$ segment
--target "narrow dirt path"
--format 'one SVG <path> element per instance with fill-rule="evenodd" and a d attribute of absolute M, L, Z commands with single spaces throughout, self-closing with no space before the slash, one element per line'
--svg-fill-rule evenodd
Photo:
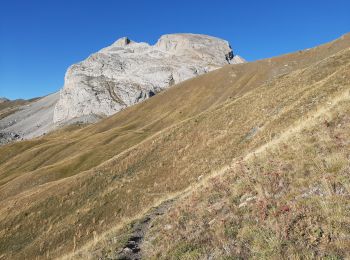
<path fill-rule="evenodd" d="M 152 209 L 140 220 L 136 222 L 132 228 L 133 230 L 131 235 L 124 246 L 118 254 L 118 258 L 116 259 L 123 260 L 138 260 L 142 259 L 142 247 L 141 247 L 144 237 L 148 230 L 150 226 L 150 221 L 157 217 L 164 214 L 174 202 L 177 198 L 173 198 L 163 202 L 158 206 Z"/>

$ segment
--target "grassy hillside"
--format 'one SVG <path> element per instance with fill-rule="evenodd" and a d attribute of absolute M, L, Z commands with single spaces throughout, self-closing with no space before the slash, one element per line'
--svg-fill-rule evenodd
<path fill-rule="evenodd" d="M 153 221 L 144 243 L 144 256 L 148 259 L 296 259 L 348 259 L 350 255 L 350 175 L 350 89 L 342 94 L 333 98 L 328 105 L 318 109 L 308 118 L 296 125 L 267 144 L 243 157 L 235 158 L 229 167 L 200 182 L 191 192 L 178 201 L 165 215 Z"/>
<path fill-rule="evenodd" d="M 350 34 L 331 43 L 312 49 L 252 63 L 227 66 L 221 69 L 182 83 L 139 104 L 123 111 L 94 125 L 69 127 L 41 138 L 0 146 L 0 259 L 47 258 L 62 256 L 82 258 L 113 255 L 124 238 L 108 242 L 111 236 L 120 238 L 119 234 L 127 233 L 130 222 L 140 217 L 152 207 L 171 197 L 176 197 L 179 202 L 158 222 L 166 221 L 171 223 L 170 235 L 162 229 L 162 225 L 154 225 L 155 236 L 162 234 L 159 238 L 145 243 L 145 253 L 158 257 L 196 257 L 209 255 L 219 242 L 226 243 L 239 240 L 212 235 L 207 242 L 197 242 L 203 235 L 192 231 L 201 223 L 206 207 L 201 207 L 214 196 L 214 202 L 225 203 L 235 196 L 255 196 L 254 202 L 262 200 L 263 216 L 267 223 L 262 226 L 271 233 L 274 219 L 270 219 L 270 205 L 253 186 L 254 178 L 261 178 L 259 188 L 270 182 L 257 174 L 260 168 L 245 166 L 251 170 L 252 179 L 242 176 L 240 182 L 250 187 L 248 191 L 235 190 L 233 197 L 220 192 L 239 184 L 228 172 L 234 171 L 234 161 L 270 146 L 277 162 L 281 160 L 298 176 L 301 180 L 303 169 L 291 147 L 282 153 L 278 140 L 292 138 L 311 138 L 308 134 L 302 135 L 302 131 L 323 131 L 313 123 L 325 111 L 332 113 L 340 107 L 345 114 L 350 85 Z M 210 183 L 205 184 L 208 176 L 223 173 L 230 178 L 223 184 L 232 186 L 220 189 L 217 196 Z M 234 253 L 239 256 L 257 256 L 254 251 L 259 251 L 259 245 L 252 252 L 243 247 Z M 255 213 L 248 206 L 243 208 L 242 218 L 251 218 Z M 237 219 L 246 230 L 254 229 L 254 224 Z M 183 212 L 182 204 L 191 209 L 198 207 L 197 214 Z M 289 191 L 279 206 L 290 200 L 293 193 Z M 247 235 L 241 242 L 245 245 L 255 240 Z M 225 255 L 226 246 L 221 246 L 215 254 Z M 257 164 L 245 158 L 241 160 L 244 165 Z M 199 183 L 207 185 L 207 192 L 202 193 Z M 194 235 L 184 241 L 183 236 L 187 231 Z M 340 211 L 347 209 L 346 201 L 339 205 Z M 233 218 L 237 215 L 226 210 L 224 215 Z M 340 171 L 346 166 L 342 166 L 333 173 L 342 177 Z M 341 257 L 345 249 L 335 245 Z M 202 197 L 198 204 L 192 201 L 197 196 Z M 189 219 L 183 219 L 183 231 L 179 222 L 189 214 Z M 315 139 L 313 144 L 317 146 L 313 151 L 322 143 Z M 298 248 L 291 243 L 291 254 Z M 344 190 L 348 192 L 348 184 L 343 182 Z M 322 214 L 326 222 L 330 220 L 327 214 Z M 339 156 L 349 157 L 340 150 Z M 306 142 L 299 142 L 302 150 Z M 339 107 L 332 103 L 346 104 Z M 223 177 L 217 177 L 220 185 Z M 307 128 L 309 123 L 316 128 Z M 274 167 L 264 164 L 259 167 Z M 295 237 L 301 244 L 302 238 Z M 276 204 L 272 195 L 272 205 Z M 255 223 L 258 230 L 261 225 Z"/>

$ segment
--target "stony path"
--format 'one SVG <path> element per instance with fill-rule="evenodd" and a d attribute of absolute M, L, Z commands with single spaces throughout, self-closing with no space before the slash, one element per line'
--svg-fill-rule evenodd
<path fill-rule="evenodd" d="M 152 220 L 158 216 L 164 214 L 169 208 L 173 203 L 176 199 L 171 199 L 164 202 L 157 207 L 151 209 L 146 215 L 146 216 L 134 224 L 132 233 L 128 240 L 121 251 L 119 253 L 117 259 L 122 260 L 138 260 L 142 259 L 142 249 L 141 244 L 142 246 L 143 239 L 146 233 L 149 228 L 151 220 Z"/>

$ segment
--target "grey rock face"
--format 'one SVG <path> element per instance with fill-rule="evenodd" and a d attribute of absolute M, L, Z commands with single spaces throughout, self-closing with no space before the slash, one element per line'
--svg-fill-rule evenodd
<path fill-rule="evenodd" d="M 49 132 L 54 129 L 53 116 L 54 108 L 58 100 L 59 93 L 54 93 L 44 97 L 27 105 L 21 106 L 18 111 L 0 120 L 0 145 L 14 140 L 29 139 L 39 136 Z"/>
<path fill-rule="evenodd" d="M 244 59 L 234 55 L 232 49 L 227 41 L 206 35 L 186 34 L 172 34 L 162 36 L 155 45 L 134 42 L 125 37 L 118 40 L 110 46 L 103 49 L 77 64 L 72 65 L 66 72 L 64 88 L 60 91 L 60 96 L 54 110 L 53 120 L 55 124 L 61 124 L 82 119 L 86 121 L 94 121 L 101 117 L 108 116 L 152 96 L 158 92 L 182 81 L 218 68 L 226 64 L 243 63 Z"/>

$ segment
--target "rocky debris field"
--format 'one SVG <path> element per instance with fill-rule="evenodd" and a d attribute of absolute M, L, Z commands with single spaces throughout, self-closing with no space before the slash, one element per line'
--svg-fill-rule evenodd
<path fill-rule="evenodd" d="M 7 133 L 9 132 L 0 132 L 0 145 L 6 144 L 16 140 L 20 140 L 22 139 L 19 134 L 11 132 Z"/>
<path fill-rule="evenodd" d="M 16 140 L 29 139 L 34 137 L 41 136 L 45 134 L 54 129 L 53 117 L 53 113 L 54 107 L 58 99 L 59 93 L 54 93 L 29 103 L 25 105 L 20 106 L 17 111 L 4 118 L 0 120 L 0 144 L 4 144 Z"/>

